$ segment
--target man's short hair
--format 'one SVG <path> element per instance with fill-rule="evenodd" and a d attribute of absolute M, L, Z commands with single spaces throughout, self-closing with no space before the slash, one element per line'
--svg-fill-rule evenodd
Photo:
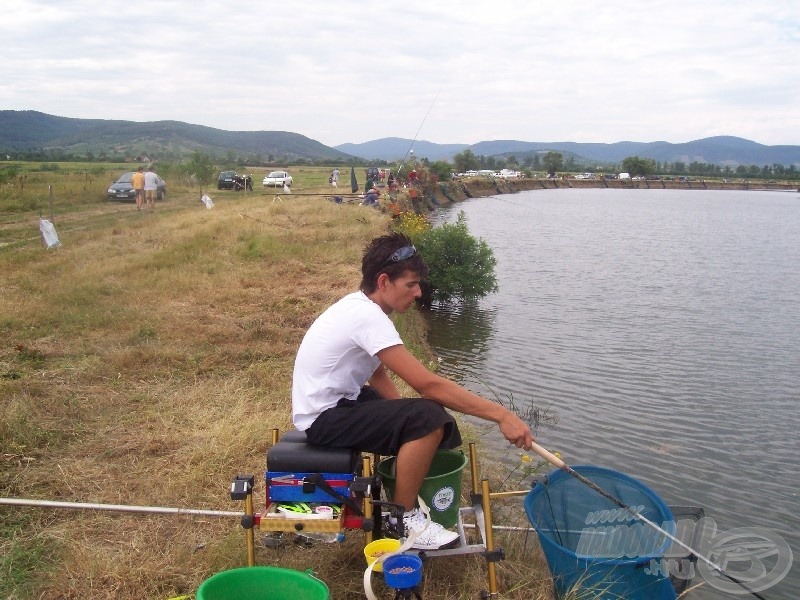
<path fill-rule="evenodd" d="M 404 233 L 394 232 L 373 239 L 365 248 L 362 260 L 362 278 L 360 289 L 367 294 L 374 292 L 377 286 L 378 276 L 382 273 L 386 273 L 392 281 L 401 276 L 407 271 L 411 271 L 424 280 L 428 274 L 428 267 L 416 249 L 409 258 L 393 261 L 392 256 L 400 249 L 413 246 L 411 240 Z"/>

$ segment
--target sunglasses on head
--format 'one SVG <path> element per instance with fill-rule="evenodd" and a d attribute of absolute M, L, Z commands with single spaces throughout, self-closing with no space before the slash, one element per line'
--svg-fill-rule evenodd
<path fill-rule="evenodd" d="M 417 253 L 415 246 L 411 245 L 402 247 L 397 250 L 381 264 L 381 269 L 394 263 L 405 261 L 413 257 Z"/>

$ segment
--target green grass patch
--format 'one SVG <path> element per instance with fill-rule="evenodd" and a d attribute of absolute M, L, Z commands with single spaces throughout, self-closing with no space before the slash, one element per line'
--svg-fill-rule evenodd
<path fill-rule="evenodd" d="M 35 592 L 37 581 L 41 573 L 47 571 L 55 561 L 59 550 L 57 541 L 33 533 L 40 524 L 35 522 L 24 512 L 7 511 L 0 515 L 0 597 L 10 599 L 23 600 L 38 597 Z"/>

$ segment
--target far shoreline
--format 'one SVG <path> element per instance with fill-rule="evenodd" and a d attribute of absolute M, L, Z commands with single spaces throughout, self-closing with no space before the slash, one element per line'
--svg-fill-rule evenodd
<path fill-rule="evenodd" d="M 611 179 L 531 178 L 509 179 L 493 179 L 482 177 L 473 177 L 431 184 L 430 182 L 420 188 L 400 188 L 396 204 L 402 206 L 408 201 L 416 212 L 424 212 L 424 208 L 431 210 L 438 206 L 451 204 L 475 197 L 488 197 L 527 191 L 559 189 L 590 189 L 655 190 L 665 189 L 680 190 L 778 191 L 800 193 L 800 183 L 757 182 L 749 181 L 727 182 L 708 180 L 677 181 L 655 180 Z"/>

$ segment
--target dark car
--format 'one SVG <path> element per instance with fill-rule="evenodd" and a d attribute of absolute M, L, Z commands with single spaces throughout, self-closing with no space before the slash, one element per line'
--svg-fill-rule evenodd
<path fill-rule="evenodd" d="M 132 185 L 131 180 L 133 172 L 128 172 L 123 174 L 108 188 L 107 193 L 108 199 L 124 200 L 127 199 L 133 200 L 135 197 L 135 192 Z M 162 200 L 166 192 L 166 184 L 164 180 L 159 177 L 157 187 L 157 199 Z"/>
<path fill-rule="evenodd" d="M 221 171 L 218 177 L 217 184 L 217 189 L 221 190 L 226 189 L 237 191 L 244 189 L 253 190 L 252 177 L 249 175 L 240 175 L 235 172 L 237 171 Z"/>

